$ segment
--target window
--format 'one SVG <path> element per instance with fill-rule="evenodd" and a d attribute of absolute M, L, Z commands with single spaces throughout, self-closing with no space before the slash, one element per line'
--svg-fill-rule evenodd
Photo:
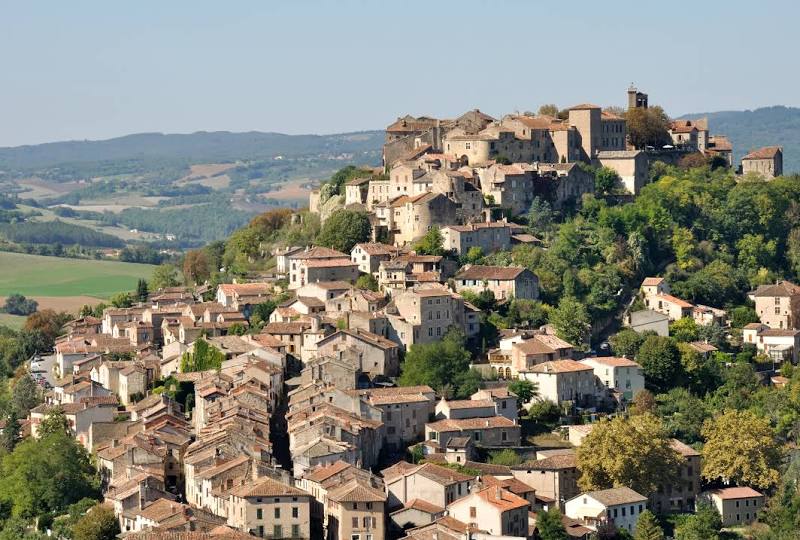
<path fill-rule="evenodd" d="M 292 507 L 292 517 L 294 518 L 298 518 L 299 516 L 299 508 L 297 507 Z"/>
<path fill-rule="evenodd" d="M 292 527 L 292 537 L 297 538 L 301 537 L 300 536 L 300 526 L 297 524 L 293 524 Z"/>
<path fill-rule="evenodd" d="M 501 440 L 503 441 L 507 441 L 507 433 L 506 431 L 502 431 L 501 434 Z"/>
<path fill-rule="evenodd" d="M 256 510 L 256 519 L 260 520 L 263 519 L 263 510 L 259 508 L 259 509 Z"/>
<path fill-rule="evenodd" d="M 358 517 L 353 517 L 352 520 L 352 528 L 358 528 Z"/>
<path fill-rule="evenodd" d="M 473 437 L 476 442 L 481 440 L 481 432 L 479 431 L 474 431 L 473 433 Z"/>
<path fill-rule="evenodd" d="M 470 511 L 469 509 L 470 514 L 470 518 L 476 518 L 476 513 L 477 515 L 476 508 L 477 507 L 470 507 Z"/>
<path fill-rule="evenodd" d="M 274 525 L 273 528 L 273 536 L 279 538 L 283 536 L 282 531 L 282 526 L 280 525 Z"/>
<path fill-rule="evenodd" d="M 370 520 L 369 517 L 363 517 L 362 521 L 362 525 L 364 529 L 369 528 L 370 524 Z"/>

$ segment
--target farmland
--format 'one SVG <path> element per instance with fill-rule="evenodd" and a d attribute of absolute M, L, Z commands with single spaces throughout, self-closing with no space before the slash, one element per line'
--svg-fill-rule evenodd
<path fill-rule="evenodd" d="M 76 302 L 85 303 L 86 298 L 75 297 L 107 298 L 117 292 L 134 289 L 139 278 L 149 278 L 155 267 L 150 265 L 105 261 L 58 258 L 14 253 L 0 252 L 0 296 L 17 293 L 32 297 L 59 297 L 63 309 L 73 308 Z M 68 302 L 68 298 L 74 299 L 74 302 Z M 53 299 L 47 302 L 57 302 Z"/>

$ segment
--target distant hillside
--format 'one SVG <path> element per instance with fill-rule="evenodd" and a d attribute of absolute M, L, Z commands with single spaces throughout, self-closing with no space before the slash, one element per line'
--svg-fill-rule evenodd
<path fill-rule="evenodd" d="M 705 113 L 687 114 L 680 118 L 689 118 L 708 117 L 711 134 L 726 134 L 733 144 L 735 161 L 737 165 L 742 156 L 752 149 L 764 146 L 775 145 L 784 146 L 784 168 L 786 172 L 800 172 L 800 108 L 773 106 L 753 110 L 739 111 L 725 111 Z"/>
<path fill-rule="evenodd" d="M 218 132 L 198 132 L 190 134 L 172 134 L 150 133 L 136 134 L 100 141 L 71 141 L 5 148 L 0 148 L 0 170 L 10 173 L 39 170 L 61 165 L 81 165 L 91 169 L 91 164 L 124 161 L 138 162 L 145 166 L 157 163 L 162 166 L 182 166 L 195 163 L 224 162 L 240 160 L 255 160 L 272 159 L 276 157 L 329 156 L 352 154 L 366 162 L 373 161 L 379 156 L 383 137 L 383 131 L 367 131 L 329 135 L 288 135 L 277 133 L 250 132 L 244 133 Z"/>

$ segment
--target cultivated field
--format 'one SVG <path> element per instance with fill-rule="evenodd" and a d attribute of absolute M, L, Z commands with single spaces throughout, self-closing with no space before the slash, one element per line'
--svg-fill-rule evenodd
<path fill-rule="evenodd" d="M 107 298 L 115 293 L 134 289 L 139 278 L 149 279 L 156 266 L 149 265 L 108 261 L 82 260 L 0 252 L 0 295 L 5 296 L 14 292 L 33 297 L 61 297 L 62 309 L 89 303 L 86 297 L 100 299 Z M 54 298 L 44 302 L 57 302 Z"/>

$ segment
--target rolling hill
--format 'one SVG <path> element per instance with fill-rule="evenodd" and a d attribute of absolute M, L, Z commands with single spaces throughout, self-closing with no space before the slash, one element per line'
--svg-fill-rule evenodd
<path fill-rule="evenodd" d="M 704 116 L 708 118 L 711 134 L 726 134 L 733 144 L 735 161 L 737 165 L 741 157 L 751 150 L 762 146 L 779 145 L 784 148 L 784 172 L 789 173 L 800 172 L 800 108 L 780 106 L 772 106 L 753 110 L 737 111 L 727 111 L 687 114 L 680 118 L 696 118 Z"/>

